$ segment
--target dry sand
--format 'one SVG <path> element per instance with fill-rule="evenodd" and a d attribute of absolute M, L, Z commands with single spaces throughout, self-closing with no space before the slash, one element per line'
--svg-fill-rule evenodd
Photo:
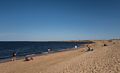
<path fill-rule="evenodd" d="M 85 52 L 86 48 L 83 48 L 75 50 L 68 51 L 62 52 L 51 54 L 40 56 L 35 57 L 33 61 L 29 61 L 25 62 L 23 59 L 11 62 L 1 63 L 0 64 L 0 73 L 120 73 L 120 41 L 94 41 L 95 43 L 89 45 L 94 49 L 93 51 Z M 104 44 L 108 45 L 106 46 L 102 45 Z"/>

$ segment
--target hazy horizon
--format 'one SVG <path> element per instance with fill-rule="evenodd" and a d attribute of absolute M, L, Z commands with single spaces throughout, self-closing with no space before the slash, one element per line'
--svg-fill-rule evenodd
<path fill-rule="evenodd" d="M 119 30 L 120 26 L 120 1 L 118 0 L 72 0 L 0 0 L 0 41 L 58 41 L 77 40 L 99 40 L 120 38 L 120 34 Z"/>

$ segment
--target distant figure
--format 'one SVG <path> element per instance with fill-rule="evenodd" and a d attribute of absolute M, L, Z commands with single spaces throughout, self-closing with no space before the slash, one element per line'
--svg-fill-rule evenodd
<path fill-rule="evenodd" d="M 87 51 L 93 51 L 93 47 L 92 49 L 88 44 L 87 46 Z"/>
<path fill-rule="evenodd" d="M 76 44 L 75 47 L 76 48 L 78 48 Z"/>
<path fill-rule="evenodd" d="M 12 61 L 15 61 L 16 59 L 16 52 L 13 52 L 12 55 Z"/>
<path fill-rule="evenodd" d="M 107 44 L 103 44 L 103 46 L 107 46 Z"/>
<path fill-rule="evenodd" d="M 48 53 L 50 53 L 51 49 L 48 49 Z"/>
<path fill-rule="evenodd" d="M 114 41 L 113 44 L 116 44 Z"/>
<path fill-rule="evenodd" d="M 25 57 L 25 61 L 29 61 L 34 59 L 33 58 L 34 54 L 30 55 L 26 55 Z"/>
<path fill-rule="evenodd" d="M 91 49 L 87 44 L 87 49 L 88 47 L 87 51 L 91 51 Z"/>

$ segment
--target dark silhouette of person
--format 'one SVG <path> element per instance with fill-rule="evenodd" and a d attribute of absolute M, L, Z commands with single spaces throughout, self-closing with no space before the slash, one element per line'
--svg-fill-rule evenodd
<path fill-rule="evenodd" d="M 16 52 L 13 52 L 12 55 L 12 61 L 15 61 L 16 59 Z"/>

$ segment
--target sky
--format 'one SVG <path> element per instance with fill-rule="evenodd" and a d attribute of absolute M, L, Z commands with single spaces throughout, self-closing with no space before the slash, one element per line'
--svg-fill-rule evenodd
<path fill-rule="evenodd" d="M 101 39 L 111 39 L 120 37 L 120 31 L 119 33 L 120 23 L 120 0 L 0 0 L 0 41 L 54 41 L 73 40 L 91 40 L 96 39 L 94 40 Z"/>

